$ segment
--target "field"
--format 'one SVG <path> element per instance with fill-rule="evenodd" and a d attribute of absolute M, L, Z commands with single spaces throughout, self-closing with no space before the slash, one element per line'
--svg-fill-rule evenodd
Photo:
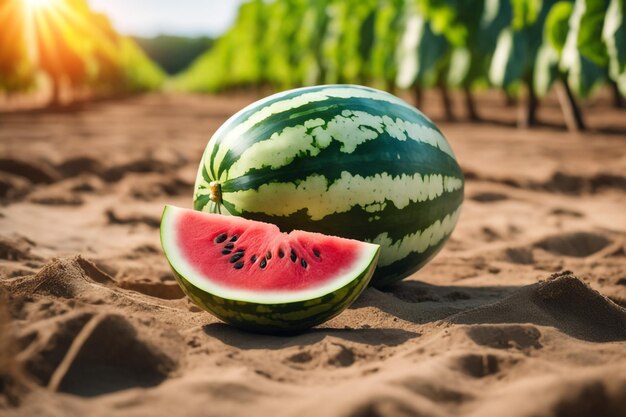
<path fill-rule="evenodd" d="M 554 99 L 546 100 L 538 115 L 545 124 L 532 130 L 515 129 L 516 110 L 495 93 L 478 96 L 483 123 L 445 123 L 436 93 L 426 93 L 423 110 L 437 121 L 456 153 L 468 181 L 461 220 L 444 250 L 425 268 L 386 292 L 370 288 L 347 312 L 311 331 L 291 338 L 251 335 L 228 327 L 191 304 L 177 286 L 160 249 L 158 230 L 161 212 L 166 202 L 190 208 L 193 182 L 201 153 L 213 131 L 230 115 L 257 97 L 250 94 L 210 96 L 152 94 L 115 101 L 103 101 L 57 110 L 14 111 L 0 115 L 0 321 L 0 416 L 210 415 L 335 416 L 425 415 L 434 416 L 619 416 L 626 407 L 626 117 L 601 94 L 584 108 L 590 132 L 569 134 L 561 126 L 561 113 Z"/>

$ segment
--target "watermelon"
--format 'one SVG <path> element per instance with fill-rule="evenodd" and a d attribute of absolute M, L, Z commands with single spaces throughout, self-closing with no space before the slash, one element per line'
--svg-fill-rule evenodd
<path fill-rule="evenodd" d="M 325 85 L 292 90 L 273 95 L 250 105 L 234 115 L 218 129 L 208 143 L 199 168 L 194 191 L 194 208 L 201 211 L 234 215 L 275 224 L 283 231 L 299 229 L 375 243 L 381 246 L 380 260 L 372 282 L 378 287 L 384 287 L 417 271 L 440 250 L 457 223 L 463 198 L 464 179 L 452 149 L 436 125 L 413 106 L 386 92 L 357 85 Z"/>
<path fill-rule="evenodd" d="M 161 241 L 164 252 L 182 289 L 195 303 L 225 322 L 244 329 L 264 333 L 275 333 L 300 331 L 327 321 L 347 308 L 360 294 L 369 282 L 375 268 L 379 253 L 379 245 L 303 231 L 281 232 L 275 225 L 237 217 L 206 213 L 166 205 L 162 218 L 161 227 Z"/>

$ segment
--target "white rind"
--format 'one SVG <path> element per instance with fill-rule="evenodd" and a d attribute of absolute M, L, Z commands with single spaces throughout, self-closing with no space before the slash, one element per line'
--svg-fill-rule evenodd
<path fill-rule="evenodd" d="M 227 288 L 212 282 L 210 277 L 204 276 L 201 272 L 185 259 L 177 244 L 176 219 L 187 210 L 166 204 L 161 223 L 161 243 L 166 256 L 171 266 L 192 285 L 208 293 L 225 299 L 262 304 L 279 304 L 295 302 L 302 302 L 319 298 L 342 288 L 357 278 L 371 263 L 376 261 L 379 245 L 362 242 L 363 249 L 359 257 L 351 269 L 325 285 L 312 289 L 295 291 L 291 290 L 282 292 L 276 291 L 261 292 Z"/>

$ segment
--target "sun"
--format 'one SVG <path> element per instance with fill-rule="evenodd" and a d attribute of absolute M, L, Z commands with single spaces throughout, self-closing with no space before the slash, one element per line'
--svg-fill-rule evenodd
<path fill-rule="evenodd" d="M 53 6 L 56 1 L 58 0 L 24 0 L 29 7 L 33 9 L 47 8 Z"/>

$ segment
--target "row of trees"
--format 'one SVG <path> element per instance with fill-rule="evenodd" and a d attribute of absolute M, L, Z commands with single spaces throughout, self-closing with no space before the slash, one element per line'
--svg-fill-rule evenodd
<path fill-rule="evenodd" d="M 616 104 L 621 104 L 626 91 L 626 0 L 276 0 L 272 1 L 252 0 L 241 6 L 236 23 L 212 48 L 196 60 L 174 83 L 185 90 L 214 92 L 233 87 L 267 85 L 282 89 L 303 85 L 327 83 L 353 83 L 368 84 L 391 91 L 397 88 L 413 90 L 419 105 L 424 88 L 436 88 L 441 92 L 447 115 L 453 117 L 448 90 L 452 88 L 463 91 L 469 117 L 479 118 L 472 94 L 476 88 L 499 87 L 510 97 L 522 97 L 520 125 L 535 124 L 537 103 L 554 86 L 557 90 L 569 129 L 583 129 L 584 123 L 574 97 L 586 98 L 600 86 L 608 84 L 614 91 Z"/>
<path fill-rule="evenodd" d="M 109 95 L 158 89 L 166 77 L 161 69 L 151 61 L 133 41 L 116 33 L 106 16 L 90 11 L 86 0 L 55 0 L 39 4 L 22 0 L 3 0 L 0 6 L 0 93 L 7 93 L 28 91 L 39 87 L 44 78 L 50 85 L 52 104 L 58 104 L 62 96 L 83 93 Z"/>

